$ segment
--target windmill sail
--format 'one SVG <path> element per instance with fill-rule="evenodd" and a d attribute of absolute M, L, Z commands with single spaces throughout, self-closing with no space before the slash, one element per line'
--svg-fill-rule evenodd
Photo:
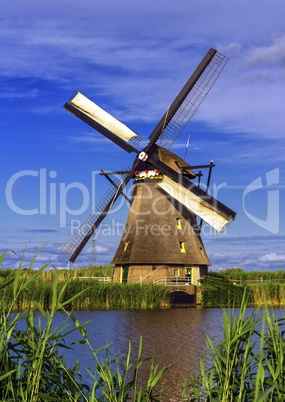
<path fill-rule="evenodd" d="M 70 238 L 66 244 L 61 247 L 61 250 L 71 262 L 74 262 L 80 253 L 94 233 L 97 228 L 108 213 L 111 208 L 123 189 L 126 183 L 126 179 L 128 179 L 128 173 L 127 173 L 121 175 L 121 183 L 118 178 L 114 177 L 113 180 L 116 185 L 116 188 L 113 183 L 109 188 L 105 194 L 96 206 L 94 211 L 89 215 L 81 225 L 77 232 Z M 129 171 L 126 169 L 124 170 L 127 172 Z"/>
<path fill-rule="evenodd" d="M 125 150 L 130 153 L 133 152 L 138 153 L 136 148 L 141 140 L 141 136 L 135 133 L 124 124 L 101 108 L 82 94 L 77 91 L 70 101 L 65 104 L 64 108 L 69 111 L 77 117 L 115 143 Z"/>
<path fill-rule="evenodd" d="M 158 145 L 169 149 L 176 140 L 183 130 L 209 92 L 225 66 L 228 60 L 229 59 L 214 49 L 210 49 L 178 95 L 166 112 L 154 130 L 150 137 L 151 142 L 156 140 Z"/>
<path fill-rule="evenodd" d="M 139 136 L 135 133 L 124 124 L 111 115 L 78 91 L 75 96 L 68 102 L 84 113 L 122 139 L 128 142 L 133 138 Z"/>
<path fill-rule="evenodd" d="M 187 181 L 195 176 L 190 167 L 185 170 L 184 165 L 179 162 L 176 155 L 170 155 L 168 149 L 178 137 L 214 84 L 226 64 L 228 59 L 214 49 L 210 49 L 168 109 L 149 137 L 149 143 L 140 153 L 138 149 L 141 137 L 122 123 L 79 92 L 74 95 L 71 100 L 64 105 L 67 110 L 129 153 L 133 152 L 138 154 L 129 173 L 122 175 L 122 181 L 117 180 L 118 184 L 114 183 L 92 213 L 83 223 L 78 231 L 61 249 L 63 253 L 67 255 L 70 261 L 74 262 L 107 214 L 130 180 L 140 170 L 148 171 L 150 165 L 163 174 L 162 179 L 155 182 L 155 189 L 169 196 L 182 208 L 186 208 L 191 215 L 195 214 L 219 232 L 231 221 L 235 219 L 235 213 L 224 205 L 212 197 L 207 195 L 203 190 Z M 184 174 L 180 174 L 183 169 Z"/>
<path fill-rule="evenodd" d="M 163 179 L 155 184 L 166 193 L 183 205 L 189 210 L 201 218 L 208 224 L 216 230 L 216 231 L 221 232 L 230 221 L 234 220 L 234 215 L 228 215 L 218 207 L 219 204 L 217 200 L 215 205 L 211 204 L 202 198 L 198 196 L 180 184 L 172 180 L 164 175 Z"/>

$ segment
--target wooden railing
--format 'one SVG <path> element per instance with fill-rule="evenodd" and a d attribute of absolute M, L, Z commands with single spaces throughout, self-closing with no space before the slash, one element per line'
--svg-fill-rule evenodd
<path fill-rule="evenodd" d="M 87 276 L 89 277 L 78 277 L 78 279 L 92 279 L 102 282 L 107 283 L 105 282 L 110 282 L 110 277 L 93 277 Z"/>
<path fill-rule="evenodd" d="M 200 283 L 196 280 L 192 280 L 191 278 L 175 277 L 161 277 L 153 279 L 153 283 L 157 284 L 161 284 L 167 286 L 187 286 L 191 285 L 200 286 Z"/>

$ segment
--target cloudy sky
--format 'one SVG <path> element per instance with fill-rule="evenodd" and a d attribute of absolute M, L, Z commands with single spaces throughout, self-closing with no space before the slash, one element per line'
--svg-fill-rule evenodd
<path fill-rule="evenodd" d="M 173 149 L 183 158 L 188 133 L 192 136 L 186 160 L 192 165 L 215 161 L 211 191 L 221 201 L 237 212 L 237 218 L 220 237 L 204 225 L 204 242 L 214 269 L 239 266 L 247 270 L 285 268 L 284 182 L 285 138 L 285 27 L 284 23 L 285 5 L 283 0 L 268 1 L 260 0 L 242 1 L 194 0 L 164 1 L 67 0 L 55 1 L 13 0 L 13 4 L 6 2 L 1 6 L 0 23 L 1 56 L 0 60 L 1 104 L 0 128 L 2 141 L 0 187 L 1 220 L 0 235 L 0 250 L 15 250 L 8 253 L 2 266 L 15 268 L 27 244 L 26 265 L 39 247 L 43 246 L 36 266 L 48 262 L 58 267 L 66 267 L 67 263 L 59 249 L 68 239 L 72 230 L 89 215 L 93 206 L 108 188 L 107 180 L 95 173 L 101 168 L 107 170 L 120 169 L 131 164 L 133 156 L 123 151 L 63 109 L 63 105 L 77 89 L 139 133 L 147 137 L 209 48 L 213 47 L 230 59 L 225 69 Z M 127 214 L 127 205 L 120 205 L 104 222 L 96 241 L 96 258 L 98 263 L 109 263 L 114 255 Z M 91 243 L 78 260 L 79 267 L 92 262 Z"/>

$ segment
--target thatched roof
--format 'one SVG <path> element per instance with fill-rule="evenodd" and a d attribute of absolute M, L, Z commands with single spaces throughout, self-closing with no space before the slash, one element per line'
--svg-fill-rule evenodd
<path fill-rule="evenodd" d="M 124 232 L 117 251 L 111 263 L 124 265 L 129 264 L 175 264 L 198 265 L 211 265 L 202 242 L 200 236 L 196 235 L 193 228 L 197 225 L 195 216 L 185 208 L 178 205 L 178 203 L 168 198 L 157 189 L 154 182 L 139 182 L 134 185 L 134 197 L 130 209 Z"/>

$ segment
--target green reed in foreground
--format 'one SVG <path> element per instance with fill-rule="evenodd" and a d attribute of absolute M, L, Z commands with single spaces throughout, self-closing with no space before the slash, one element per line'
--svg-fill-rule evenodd
<path fill-rule="evenodd" d="M 224 337 L 223 341 L 215 342 L 207 337 L 206 345 L 211 357 L 210 368 L 206 368 L 205 362 L 201 361 L 200 366 L 201 374 L 197 381 L 187 381 L 183 392 L 184 400 L 192 401 L 223 402 L 239 402 L 285 401 L 285 395 L 285 318 L 277 319 L 272 311 L 267 308 L 262 310 L 262 316 L 258 319 L 258 309 L 248 315 L 246 296 L 244 297 L 239 313 L 233 309 L 223 310 L 223 322 Z"/>
<path fill-rule="evenodd" d="M 0 285 L 1 296 L 0 301 L 0 401 L 30 402 L 49 401 L 77 401 L 81 402 L 90 401 L 125 401 L 129 400 L 144 401 L 161 401 L 161 392 L 155 389 L 166 368 L 159 370 L 154 359 L 141 359 L 142 343 L 140 345 L 137 357 L 132 358 L 131 343 L 126 358 L 116 356 L 111 359 L 107 352 L 105 360 L 99 359 L 98 350 L 94 350 L 89 342 L 84 324 L 79 323 L 71 312 L 66 311 L 66 307 L 75 302 L 77 298 L 83 295 L 85 289 L 69 298 L 64 297 L 68 281 L 59 288 L 59 278 L 55 276 L 52 288 L 50 311 L 45 311 L 37 301 L 33 301 L 39 312 L 36 317 L 32 309 L 17 313 L 12 313 L 19 304 L 18 300 L 24 293 L 29 293 L 28 289 L 30 285 L 35 285 L 47 266 L 42 267 L 23 281 L 22 261 L 12 280 Z M 62 349 L 70 349 L 72 345 L 66 345 L 66 338 L 71 332 L 78 333 L 78 343 L 85 345 L 90 350 L 92 367 L 88 369 L 89 378 L 86 382 L 86 372 L 83 377 L 79 363 L 75 361 L 73 367 L 68 368 L 62 354 Z M 146 384 L 140 385 L 140 371 L 142 366 L 147 364 L 149 372 Z M 7 288 L 12 288 L 13 300 L 7 305 L 5 295 Z M 56 327 L 54 321 L 55 314 L 62 313 L 62 323 Z M 4 257 L 5 252 L 0 258 L 0 265 Z M 33 267 L 34 259 L 29 267 Z"/>

